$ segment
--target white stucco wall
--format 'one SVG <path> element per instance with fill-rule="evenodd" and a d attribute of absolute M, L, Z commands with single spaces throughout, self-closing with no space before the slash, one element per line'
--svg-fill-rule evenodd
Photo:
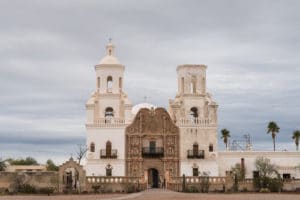
<path fill-rule="evenodd" d="M 109 164 L 111 164 L 113 168 L 113 175 L 118 176 L 125 176 L 125 133 L 124 135 L 125 130 L 125 126 L 120 128 L 112 127 L 90 128 L 87 129 L 87 146 L 89 147 L 92 141 L 95 145 L 95 152 L 87 151 L 87 156 L 86 169 L 87 175 L 93 175 L 91 174 L 97 175 L 101 174 L 105 175 L 105 167 Z M 100 150 L 106 148 L 106 142 L 109 141 L 112 143 L 112 149 L 117 149 L 117 159 L 106 159 L 100 158 Z"/>
<path fill-rule="evenodd" d="M 300 166 L 300 152 L 274 152 L 252 151 L 246 152 L 240 151 L 242 152 L 232 151 L 223 151 L 218 153 L 218 163 L 220 176 L 224 176 L 226 171 L 228 171 L 237 163 L 241 163 L 241 158 L 244 158 L 245 165 L 246 171 L 246 178 L 253 178 L 253 173 L 256 169 L 255 166 L 255 162 L 256 158 L 262 156 L 271 160 L 271 162 L 279 166 L 279 173 L 283 174 L 284 173 L 290 173 L 291 177 L 300 178 L 300 168 L 295 169 L 296 166 Z"/>

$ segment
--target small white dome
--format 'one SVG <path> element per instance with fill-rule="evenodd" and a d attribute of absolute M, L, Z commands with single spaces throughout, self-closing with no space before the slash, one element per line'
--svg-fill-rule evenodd
<path fill-rule="evenodd" d="M 132 108 L 131 112 L 134 116 L 135 115 L 139 112 L 139 110 L 143 108 L 147 108 L 149 109 L 154 108 L 155 110 L 156 106 L 153 105 L 148 103 L 141 103 L 136 105 Z"/>
<path fill-rule="evenodd" d="M 110 55 L 107 55 L 103 58 L 102 58 L 99 64 L 121 64 L 118 59 L 114 56 Z"/>

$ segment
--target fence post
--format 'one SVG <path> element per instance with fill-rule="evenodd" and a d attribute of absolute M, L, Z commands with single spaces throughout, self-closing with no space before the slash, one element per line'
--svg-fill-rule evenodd
<path fill-rule="evenodd" d="M 186 192 L 186 181 L 185 174 L 183 174 L 183 178 L 182 176 L 183 180 L 182 185 L 182 191 L 185 192 Z"/>

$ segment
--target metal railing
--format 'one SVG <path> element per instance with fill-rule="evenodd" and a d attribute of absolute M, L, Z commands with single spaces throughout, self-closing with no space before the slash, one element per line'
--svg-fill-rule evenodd
<path fill-rule="evenodd" d="M 164 151 L 163 147 L 154 147 L 156 148 L 148 147 L 143 147 L 142 149 L 142 153 L 143 157 L 162 157 L 164 155 Z"/>
<path fill-rule="evenodd" d="M 187 153 L 187 158 L 193 158 L 204 159 L 205 156 L 204 151 L 205 150 L 196 150 L 198 151 L 192 150 L 188 150 Z"/>
<path fill-rule="evenodd" d="M 104 158 L 115 159 L 117 158 L 117 149 L 113 149 L 109 152 L 105 149 L 101 149 L 100 152 L 100 158 Z"/>

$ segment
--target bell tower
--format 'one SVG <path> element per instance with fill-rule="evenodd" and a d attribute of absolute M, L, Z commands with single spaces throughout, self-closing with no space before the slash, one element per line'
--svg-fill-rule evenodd
<path fill-rule="evenodd" d="M 105 55 L 97 65 L 95 65 L 96 79 L 96 89 L 93 95 L 93 101 L 87 103 L 87 108 L 92 107 L 94 108 L 88 111 L 88 123 L 99 122 L 127 122 L 131 116 L 131 111 L 132 105 L 123 90 L 123 85 L 125 66 L 121 64 L 115 55 L 115 47 L 110 38 L 109 42 L 105 48 Z M 93 103 L 93 106 L 89 106 L 89 103 Z"/>
<path fill-rule="evenodd" d="M 207 65 L 181 65 L 177 67 L 178 91 L 175 100 L 170 100 L 170 113 L 175 121 L 189 120 L 191 119 L 196 120 L 208 120 L 212 123 L 217 123 L 217 114 L 216 116 L 217 107 L 216 103 L 212 99 L 210 94 L 206 92 L 206 73 Z"/>
<path fill-rule="evenodd" d="M 209 93 L 206 92 L 206 73 L 207 65 L 196 65 L 186 64 L 177 66 L 178 91 L 175 99 L 169 100 L 169 112 L 177 126 L 180 128 L 180 149 L 181 171 L 185 171 L 185 175 L 192 175 L 196 172 L 206 173 L 208 172 L 212 175 L 217 175 L 217 165 L 216 161 L 217 155 L 217 110 L 218 106 Z"/>
<path fill-rule="evenodd" d="M 181 95 L 191 95 L 195 96 L 200 95 L 205 95 L 206 91 L 206 72 L 207 66 L 203 65 L 181 65 L 177 67 L 178 85 L 178 94 Z"/>
<path fill-rule="evenodd" d="M 131 115 L 132 105 L 123 89 L 123 83 L 125 67 L 119 61 L 116 56 L 114 43 L 110 39 L 108 43 L 105 47 L 105 54 L 99 63 L 95 65 L 95 89 L 86 104 L 87 119 L 86 124 L 87 135 L 86 144 L 89 148 L 87 153 L 86 168 L 87 175 L 92 176 L 92 175 L 101 176 L 109 175 L 116 176 L 125 176 L 125 140 L 124 136 L 125 128 L 130 122 L 132 116 Z"/>

